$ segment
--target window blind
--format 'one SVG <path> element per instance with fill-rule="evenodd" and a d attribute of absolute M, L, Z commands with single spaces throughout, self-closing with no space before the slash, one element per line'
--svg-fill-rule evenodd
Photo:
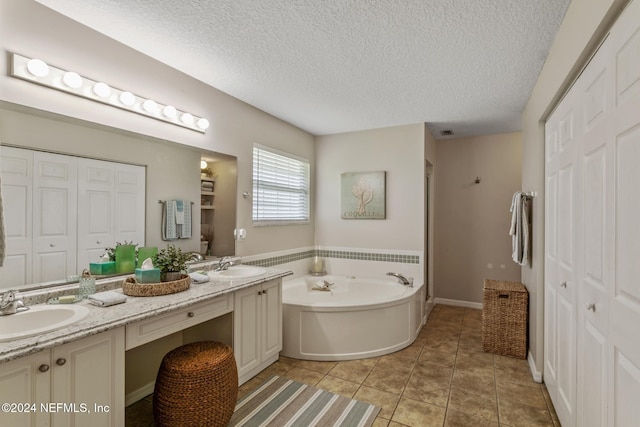
<path fill-rule="evenodd" d="M 309 222 L 309 164 L 308 160 L 256 144 L 253 148 L 253 211 L 252 218 L 254 224 L 261 225 L 293 223 L 304 223 Z"/>

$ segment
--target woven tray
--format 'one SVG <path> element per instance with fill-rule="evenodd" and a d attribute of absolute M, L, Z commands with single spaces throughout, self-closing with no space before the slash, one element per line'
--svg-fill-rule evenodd
<path fill-rule="evenodd" d="M 191 281 L 190 277 L 184 273 L 180 280 L 166 282 L 141 284 L 136 282 L 135 277 L 131 276 L 124 280 L 122 288 L 124 294 L 130 296 L 140 296 L 144 297 L 149 296 L 157 296 L 171 294 L 181 292 L 189 289 Z"/>

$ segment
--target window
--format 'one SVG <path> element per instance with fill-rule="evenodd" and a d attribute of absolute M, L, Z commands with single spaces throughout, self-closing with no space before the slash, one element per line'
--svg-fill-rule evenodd
<path fill-rule="evenodd" d="M 309 164 L 308 160 L 272 149 L 258 144 L 254 144 L 253 151 L 253 212 L 252 217 L 254 225 L 276 225 L 292 223 L 309 223 Z"/>

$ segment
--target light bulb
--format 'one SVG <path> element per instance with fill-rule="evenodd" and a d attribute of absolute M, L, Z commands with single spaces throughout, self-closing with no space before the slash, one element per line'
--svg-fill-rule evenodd
<path fill-rule="evenodd" d="M 176 108 L 170 105 L 168 105 L 164 107 L 163 111 L 163 115 L 168 118 L 175 118 L 177 114 L 177 112 Z"/>
<path fill-rule="evenodd" d="M 135 102 L 135 94 L 134 96 L 131 92 L 125 91 L 120 94 L 119 99 L 119 100 L 123 105 L 128 106 L 133 106 Z"/>
<path fill-rule="evenodd" d="M 146 112 L 150 114 L 154 114 L 157 111 L 158 105 L 155 101 L 148 99 L 149 100 L 145 100 L 143 104 L 143 108 Z"/>
<path fill-rule="evenodd" d="M 206 161 L 205 160 L 201 160 L 201 169 L 206 169 L 208 165 Z"/>
<path fill-rule="evenodd" d="M 98 96 L 103 98 L 107 98 L 111 93 L 111 89 L 110 86 L 105 83 L 101 82 L 99 82 L 95 84 L 93 88 L 93 92 Z"/>
<path fill-rule="evenodd" d="M 201 118 L 197 121 L 197 125 L 200 129 L 205 130 L 210 126 L 209 121 L 205 118 Z"/>
<path fill-rule="evenodd" d="M 78 74 L 74 72 L 69 71 L 64 73 L 63 78 L 63 83 L 70 88 L 76 89 L 81 87 L 83 82 L 83 81 L 82 77 Z"/>
<path fill-rule="evenodd" d="M 192 125 L 193 123 L 194 117 L 189 113 L 185 113 L 181 115 L 180 120 L 186 125 Z"/>
<path fill-rule="evenodd" d="M 49 72 L 49 68 L 47 64 L 43 61 L 39 59 L 33 59 L 29 60 L 27 64 L 27 70 L 33 75 L 37 77 L 43 77 L 47 76 Z"/>

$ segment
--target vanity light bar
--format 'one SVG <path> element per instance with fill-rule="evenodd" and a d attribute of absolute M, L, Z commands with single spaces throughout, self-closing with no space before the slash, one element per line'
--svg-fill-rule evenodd
<path fill-rule="evenodd" d="M 95 81 L 72 71 L 67 71 L 50 65 L 39 59 L 25 57 L 14 53 L 12 55 L 11 75 L 24 80 L 112 106 L 193 130 L 199 132 L 204 133 L 209 126 L 209 122 L 206 118 L 200 117 L 184 111 L 179 110 L 170 105 L 161 104 L 151 99 L 141 97 L 131 92 L 115 88 L 104 82 Z"/>

